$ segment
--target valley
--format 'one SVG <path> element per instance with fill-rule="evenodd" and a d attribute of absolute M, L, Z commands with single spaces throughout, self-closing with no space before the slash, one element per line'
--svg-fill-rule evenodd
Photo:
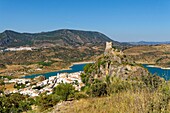
<path fill-rule="evenodd" d="M 156 102 L 153 106 L 159 106 L 163 101 L 158 98 L 158 94 L 165 95 L 159 98 L 167 100 L 166 107 L 161 107 L 161 110 L 169 111 L 169 104 L 168 95 L 162 91 L 165 87 L 169 87 L 169 82 L 166 83 L 165 80 L 169 80 L 160 75 L 152 75 L 146 66 L 142 66 L 142 64 L 150 64 L 163 67 L 169 67 L 169 61 L 170 57 L 169 53 L 170 45 L 133 45 L 126 43 L 121 43 L 110 39 L 106 36 L 100 33 L 96 32 L 69 30 L 57 30 L 57 31 L 34 34 L 18 33 L 11 31 L 6 31 L 1 34 L 0 45 L 1 43 L 0 62 L 0 90 L 3 95 L 0 99 L 6 98 L 7 99 L 15 97 L 23 98 L 24 102 L 18 99 L 17 102 L 29 103 L 27 107 L 22 107 L 29 109 L 22 111 L 39 112 L 60 112 L 60 110 L 63 112 L 90 112 L 87 110 L 82 110 L 87 107 L 95 112 L 111 112 L 115 111 L 120 112 L 125 112 L 127 111 L 123 104 L 130 110 L 133 111 L 137 111 L 137 109 L 148 112 L 152 111 L 149 102 L 143 107 L 138 106 L 141 103 L 146 103 L 146 99 L 152 100 L 154 92 L 156 97 L 154 97 Z M 78 65 L 79 69 L 68 70 L 71 65 Z M 121 97 L 122 100 L 120 100 L 121 104 L 117 104 L 111 100 L 116 100 Z M 117 105 L 117 108 L 105 110 L 103 109 Z M 70 108 L 70 104 L 74 104 L 75 108 Z M 66 42 L 67 36 L 69 37 L 69 43 Z M 134 102 L 136 98 L 138 99 L 137 105 Z M 105 107 L 103 106 L 106 102 L 110 102 Z M 4 100 L 5 104 L 9 102 L 8 100 Z M 36 38 L 41 34 L 42 38 Z M 128 103 L 135 107 L 129 107 Z M 63 43 L 57 42 L 61 39 Z M 78 104 L 87 103 L 82 106 Z M 18 38 L 23 36 L 28 38 Z M 88 63 L 86 66 L 82 62 Z M 18 45 L 16 42 L 22 42 Z M 154 110 L 160 110 L 155 107 Z M 92 102 L 94 106 L 90 106 Z M 31 40 L 27 41 L 29 37 Z M 88 62 L 94 62 L 89 64 Z M 5 110 L 9 110 L 9 107 Z M 95 106 L 98 109 L 94 109 Z M 147 98 L 144 97 L 146 94 Z M 140 94 L 138 98 L 136 97 Z M 29 108 L 34 106 L 34 108 Z"/>
<path fill-rule="evenodd" d="M 34 74 L 49 72 L 64 69 L 68 69 L 71 64 L 75 62 L 86 61 L 93 61 L 97 56 L 102 54 L 104 51 L 104 45 L 106 41 L 112 41 L 112 40 L 103 34 L 98 32 L 76 30 L 62 29 L 63 30 L 58 30 L 49 32 L 37 33 L 33 34 L 29 33 L 20 33 L 13 31 L 7 30 L 2 33 L 0 33 L 0 43 L 1 47 L 0 58 L 0 75 L 3 76 L 10 76 L 19 77 L 27 75 Z M 114 44 L 119 47 L 123 47 L 121 43 L 114 41 L 113 42 Z"/>
<path fill-rule="evenodd" d="M 66 47 L 57 46 L 53 47 L 47 48 L 42 48 L 30 51 L 22 50 L 24 51 L 12 51 L 4 52 L 0 53 L 0 61 L 2 65 L 0 69 L 0 73 L 1 77 L 2 75 L 6 76 L 11 75 L 16 77 L 20 77 L 24 75 L 28 75 L 33 74 L 42 73 L 54 71 L 62 69 L 68 69 L 68 68 L 71 64 L 75 62 L 86 61 L 93 61 L 96 57 L 102 53 L 103 53 L 104 49 L 102 46 L 97 46 L 87 47 L 83 46 L 78 48 L 72 48 Z"/>

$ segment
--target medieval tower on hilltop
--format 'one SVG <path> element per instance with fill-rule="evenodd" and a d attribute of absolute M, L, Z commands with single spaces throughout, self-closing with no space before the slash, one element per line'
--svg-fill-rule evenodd
<path fill-rule="evenodd" d="M 114 50 L 112 42 L 106 42 L 106 46 L 104 54 L 112 53 L 114 55 L 123 55 L 123 52 L 121 50 L 115 49 Z"/>
<path fill-rule="evenodd" d="M 112 42 L 106 42 L 105 54 L 106 53 L 107 53 L 112 50 Z"/>

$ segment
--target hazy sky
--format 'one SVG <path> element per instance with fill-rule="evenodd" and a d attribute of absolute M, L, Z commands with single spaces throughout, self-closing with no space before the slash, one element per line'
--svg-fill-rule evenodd
<path fill-rule="evenodd" d="M 48 31 L 67 28 L 71 29 L 90 30 L 102 32 L 114 40 L 121 41 L 142 41 L 140 40 L 149 41 L 170 41 L 170 0 L 0 0 L 0 33 L 7 29 L 14 30 L 20 32 L 37 32 Z"/>

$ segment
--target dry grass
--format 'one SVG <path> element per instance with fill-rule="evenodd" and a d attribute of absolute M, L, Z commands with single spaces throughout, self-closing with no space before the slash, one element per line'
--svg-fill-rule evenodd
<path fill-rule="evenodd" d="M 166 103 L 165 105 L 162 100 L 163 95 L 160 93 L 151 93 L 145 90 L 143 90 L 139 92 L 130 92 L 132 91 L 125 92 L 121 92 L 114 95 L 108 97 L 96 98 L 83 99 L 78 101 L 74 101 L 68 104 L 63 105 L 55 107 L 52 113 L 145 113 L 149 112 L 160 113 L 160 112 L 165 113 L 163 112 L 168 113 L 169 110 L 170 112 L 170 102 L 166 108 Z M 166 109 L 167 107 L 167 111 Z"/>
<path fill-rule="evenodd" d="M 10 84 L 5 84 L 5 88 L 3 85 L 0 85 L 0 89 L 1 91 L 4 87 L 6 91 L 7 90 L 12 91 L 14 90 L 14 83 Z"/>
<path fill-rule="evenodd" d="M 170 51 L 169 53 L 170 45 L 154 45 L 152 46 L 136 46 L 129 48 L 125 50 L 124 51 L 125 54 L 132 57 L 137 63 L 144 63 L 155 64 L 165 67 L 169 66 L 168 61 L 169 63 L 170 55 Z M 157 62 L 158 60 L 160 61 L 158 62 Z M 162 59 L 160 60 L 158 59 Z"/>

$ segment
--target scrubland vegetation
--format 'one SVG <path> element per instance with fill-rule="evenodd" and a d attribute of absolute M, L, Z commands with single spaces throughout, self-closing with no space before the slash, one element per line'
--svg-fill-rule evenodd
<path fill-rule="evenodd" d="M 146 76 L 144 74 L 143 76 L 131 77 L 127 79 L 123 79 L 119 77 L 114 76 L 112 77 L 106 76 L 105 79 L 100 80 L 96 79 L 91 80 L 94 82 L 89 82 L 90 76 L 88 73 L 93 71 L 94 70 L 90 67 L 93 65 L 88 65 L 84 68 L 86 73 L 82 74 L 82 80 L 86 85 L 87 86 L 83 87 L 81 92 L 78 92 L 84 94 L 80 96 L 81 98 L 76 99 L 76 98 L 70 103 L 59 106 L 57 105 L 47 111 L 66 113 L 88 113 L 92 111 L 93 111 L 93 113 L 143 113 L 169 113 L 170 111 L 170 82 L 165 80 L 161 78 L 156 75 L 152 75 L 150 74 Z"/>
<path fill-rule="evenodd" d="M 81 76 L 82 80 L 85 85 L 80 91 L 76 91 L 72 84 L 66 84 L 62 83 L 57 86 L 50 95 L 42 94 L 38 97 L 34 98 L 30 98 L 19 94 L 4 95 L 0 97 L 0 112 L 4 113 L 9 112 L 13 113 L 18 112 L 37 112 L 37 113 L 41 112 L 78 113 L 88 113 L 93 111 L 93 113 L 152 113 L 170 113 L 170 82 L 165 80 L 161 78 L 156 75 L 146 74 L 148 75 L 132 76 L 124 77 L 126 76 L 106 75 L 100 72 L 106 69 L 101 67 L 101 66 L 105 67 L 108 62 L 111 64 L 114 62 L 114 64 L 119 65 L 117 62 L 112 61 L 110 62 L 109 57 L 105 58 L 100 59 L 94 64 L 89 64 L 84 67 L 84 72 Z M 100 77 L 94 77 L 96 71 Z M 63 106 L 61 102 L 65 102 Z M 61 104 L 59 107 L 58 103 Z M 128 72 L 129 71 L 125 69 Z M 123 64 L 126 65 L 128 64 Z"/>
<path fill-rule="evenodd" d="M 21 112 L 25 111 L 34 112 L 50 111 L 54 108 L 55 110 L 55 105 L 60 102 L 65 101 L 72 101 L 72 103 L 67 105 L 67 104 L 58 108 L 60 112 L 81 113 L 87 113 L 91 111 L 95 113 L 100 112 L 98 113 L 108 112 L 106 113 L 120 112 L 118 113 L 128 112 L 143 113 L 148 112 L 161 113 L 159 112 L 168 113 L 170 110 L 170 82 L 162 80 L 155 76 L 149 75 L 151 77 L 141 77 L 141 81 L 140 79 L 138 83 L 131 80 L 122 80 L 119 78 L 114 78 L 107 80 L 108 78 L 104 81 L 96 82 L 88 86 L 84 87 L 81 92 L 76 91 L 71 84 L 60 84 L 54 89 L 53 94 L 47 95 L 42 95 L 36 98 L 29 98 L 25 96 L 18 94 L 13 94 L 6 96 L 2 96 L 0 99 L 0 109 L 2 113 L 9 112 Z M 32 106 L 36 106 L 36 109 L 32 107 Z"/>

